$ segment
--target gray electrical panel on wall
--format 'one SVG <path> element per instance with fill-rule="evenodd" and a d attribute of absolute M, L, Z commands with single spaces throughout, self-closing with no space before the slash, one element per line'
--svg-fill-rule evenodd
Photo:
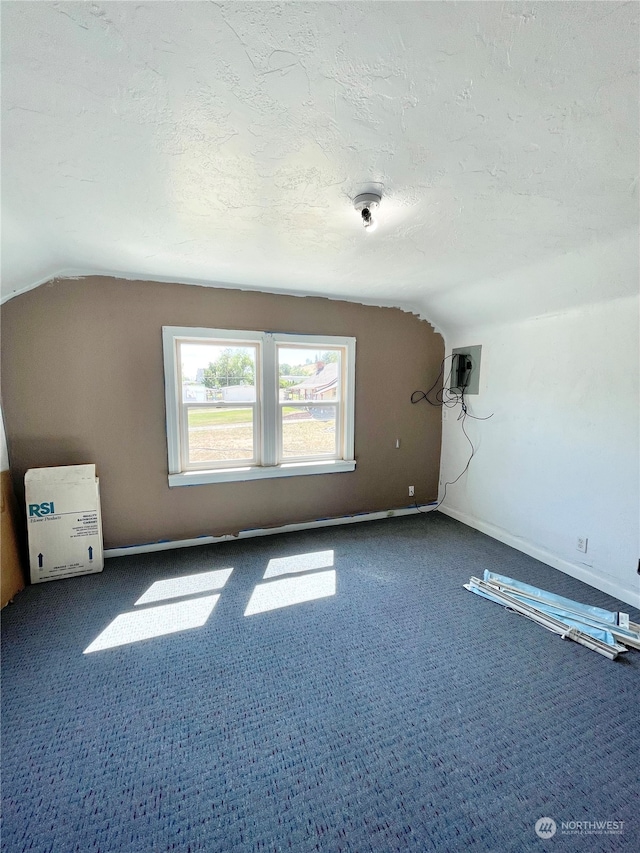
<path fill-rule="evenodd" d="M 459 347 L 452 350 L 452 361 L 450 385 L 450 390 L 459 393 L 464 392 L 464 396 L 475 395 L 479 394 L 479 381 L 482 345 Z"/>

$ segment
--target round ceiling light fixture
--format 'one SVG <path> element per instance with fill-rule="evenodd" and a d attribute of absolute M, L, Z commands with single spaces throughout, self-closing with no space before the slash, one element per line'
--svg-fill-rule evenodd
<path fill-rule="evenodd" d="M 369 192 L 358 195 L 353 202 L 355 210 L 359 212 L 361 216 L 363 225 L 367 233 L 371 233 L 377 228 L 377 222 L 373 215 L 374 211 L 376 211 L 381 201 L 381 195 L 377 193 Z"/>

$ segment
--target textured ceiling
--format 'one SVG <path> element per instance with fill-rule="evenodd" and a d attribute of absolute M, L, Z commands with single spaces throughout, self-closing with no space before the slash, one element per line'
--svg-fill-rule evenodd
<path fill-rule="evenodd" d="M 637 287 L 638 161 L 638 4 L 610 2 L 471 3 L 435 2 L 139 2 L 4 2 L 2 8 L 2 247 L 4 300 L 57 274 L 112 272 L 119 275 L 332 296 L 414 310 L 442 327 L 522 318 L 628 293 Z M 383 192 L 378 231 L 370 236 L 362 227 L 350 201 L 358 192 L 377 187 Z"/>

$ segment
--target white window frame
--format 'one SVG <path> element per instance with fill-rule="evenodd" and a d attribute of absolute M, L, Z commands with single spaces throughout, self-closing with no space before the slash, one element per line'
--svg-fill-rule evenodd
<path fill-rule="evenodd" d="M 166 420 L 168 455 L 169 487 L 354 471 L 356 466 L 354 453 L 355 373 L 355 338 L 351 337 L 264 332 L 167 326 L 162 329 L 164 358 Z M 257 349 L 256 378 L 256 401 L 254 405 L 259 415 L 254 420 L 254 444 L 258 461 L 239 466 L 236 462 L 225 467 L 205 468 L 185 467 L 183 463 L 183 445 L 186 435 L 179 352 L 180 343 L 209 343 L 215 341 L 228 341 L 230 345 L 255 345 Z M 289 462 L 281 460 L 282 446 L 277 354 L 277 345 L 309 347 L 325 350 L 337 347 L 342 349 L 341 398 L 328 404 L 336 406 L 337 458 L 310 457 Z"/>

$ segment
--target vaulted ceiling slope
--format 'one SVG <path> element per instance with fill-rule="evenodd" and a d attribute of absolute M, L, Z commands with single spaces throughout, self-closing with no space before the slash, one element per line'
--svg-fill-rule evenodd
<path fill-rule="evenodd" d="M 2 2 L 2 232 L 4 300 L 58 274 L 112 273 L 124 276 L 328 296 L 406 308 L 444 326 L 515 319 L 627 294 L 637 288 L 638 168 L 638 3 L 610 2 Z M 374 187 L 384 194 L 376 234 L 366 234 L 351 203 L 357 193 Z"/>

